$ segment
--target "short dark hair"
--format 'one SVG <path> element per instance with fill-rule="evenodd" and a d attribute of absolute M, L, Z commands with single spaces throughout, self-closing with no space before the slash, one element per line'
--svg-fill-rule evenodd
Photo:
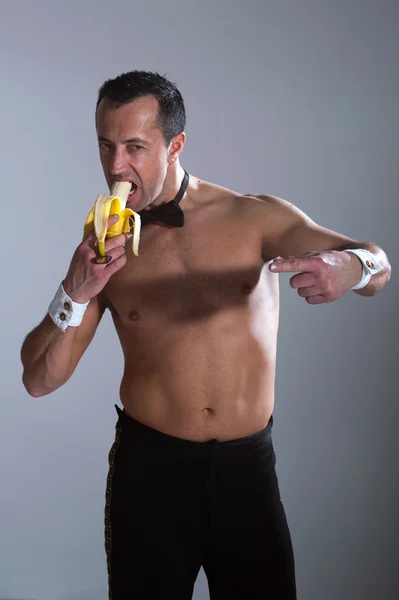
<path fill-rule="evenodd" d="M 158 121 L 158 125 L 162 132 L 167 146 L 175 135 L 184 131 L 186 123 L 186 116 L 183 98 L 176 85 L 158 73 L 136 70 L 131 72 L 123 73 L 115 78 L 105 81 L 99 90 L 96 111 L 102 99 L 107 98 L 121 106 L 144 96 L 153 96 L 157 99 L 159 106 Z"/>

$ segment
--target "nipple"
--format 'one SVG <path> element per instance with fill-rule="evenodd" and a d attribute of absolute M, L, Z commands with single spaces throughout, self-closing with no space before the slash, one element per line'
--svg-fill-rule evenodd
<path fill-rule="evenodd" d="M 135 310 L 132 310 L 129 314 L 129 319 L 133 321 L 138 321 L 140 318 L 139 312 Z"/>

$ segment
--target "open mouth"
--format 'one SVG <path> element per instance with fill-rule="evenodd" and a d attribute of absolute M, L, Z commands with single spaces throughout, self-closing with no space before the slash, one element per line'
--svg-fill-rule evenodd
<path fill-rule="evenodd" d="M 131 182 L 131 191 L 129 193 L 129 199 L 131 199 L 135 194 L 137 190 L 137 185 L 135 183 Z"/>

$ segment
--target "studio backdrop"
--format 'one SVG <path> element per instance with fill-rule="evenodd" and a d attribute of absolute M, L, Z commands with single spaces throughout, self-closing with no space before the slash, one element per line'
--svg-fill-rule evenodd
<path fill-rule="evenodd" d="M 399 401 L 397 388 L 398 332 L 398 286 L 397 282 L 399 205 L 398 130 L 399 81 L 398 2 L 386 0 L 202 0 L 147 1 L 112 0 L 2 0 L 0 7 L 2 238 L 1 259 L 0 576 L 1 600 L 104 600 L 108 595 L 103 533 L 103 514 L 108 452 L 113 440 L 119 384 L 123 367 L 121 349 L 108 312 L 71 380 L 52 395 L 32 399 L 21 383 L 20 347 L 26 334 L 41 321 L 81 239 L 84 220 L 98 193 L 108 193 L 98 157 L 94 118 L 97 91 L 104 80 L 133 69 L 155 70 L 176 82 L 184 97 L 187 113 L 187 141 L 181 164 L 193 175 L 244 193 L 277 195 L 295 204 L 321 225 L 360 240 L 377 242 L 387 253 L 393 268 L 392 279 L 381 293 L 369 299 L 350 293 L 335 303 L 311 307 L 289 287 L 289 275 L 280 276 L 281 299 L 274 434 L 279 480 L 294 543 L 299 600 L 394 600 L 398 598 L 398 441 Z M 209 599 L 206 577 L 201 569 L 195 588 L 194 600 Z"/>

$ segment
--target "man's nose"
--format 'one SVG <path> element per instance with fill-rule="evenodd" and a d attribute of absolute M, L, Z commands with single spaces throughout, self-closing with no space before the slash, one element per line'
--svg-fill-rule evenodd
<path fill-rule="evenodd" d="M 127 165 L 126 156 L 124 152 L 119 150 L 115 150 L 111 158 L 110 169 L 111 175 L 115 176 L 120 175 L 127 170 Z"/>

